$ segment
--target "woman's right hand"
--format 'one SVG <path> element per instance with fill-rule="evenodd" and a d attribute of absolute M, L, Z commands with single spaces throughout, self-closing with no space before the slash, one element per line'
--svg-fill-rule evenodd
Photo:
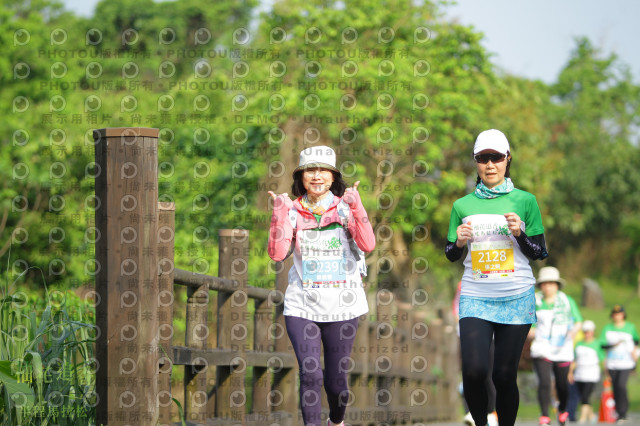
<path fill-rule="evenodd" d="M 457 239 L 456 244 L 458 248 L 464 247 L 467 243 L 473 236 L 473 229 L 470 221 L 465 224 L 461 224 L 457 229 Z"/>
<path fill-rule="evenodd" d="M 268 191 L 268 193 L 272 198 L 274 202 L 274 210 L 280 210 L 284 208 L 287 211 L 293 208 L 293 201 L 289 198 L 288 193 L 283 193 L 278 195 L 272 191 Z"/>

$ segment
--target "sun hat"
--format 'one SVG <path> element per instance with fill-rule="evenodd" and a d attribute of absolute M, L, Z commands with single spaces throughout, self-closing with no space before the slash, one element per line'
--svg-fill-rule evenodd
<path fill-rule="evenodd" d="M 582 325 L 582 331 L 585 332 L 591 331 L 595 331 L 596 327 L 595 323 L 593 321 L 589 320 L 585 320 Z"/>
<path fill-rule="evenodd" d="M 494 129 L 490 129 L 480 133 L 475 141 L 473 154 L 475 155 L 484 150 L 490 149 L 506 155 L 510 150 L 509 142 L 506 137 L 501 131 Z"/>
<path fill-rule="evenodd" d="M 318 167 L 327 169 L 339 173 L 341 172 L 336 167 L 336 155 L 334 150 L 327 146 L 314 146 L 306 148 L 300 152 L 299 163 L 298 167 L 293 172 L 294 174 L 299 171 L 309 168 L 314 168 Z"/>
<path fill-rule="evenodd" d="M 565 280 L 560 277 L 560 273 L 558 269 L 552 266 L 547 266 L 540 269 L 536 283 L 538 286 L 542 283 L 547 282 L 556 282 L 561 289 L 565 284 Z"/>

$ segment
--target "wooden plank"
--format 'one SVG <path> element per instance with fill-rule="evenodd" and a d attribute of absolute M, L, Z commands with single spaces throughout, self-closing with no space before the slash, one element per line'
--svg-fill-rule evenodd
<path fill-rule="evenodd" d="M 174 264 L 175 207 L 175 203 L 161 202 L 157 205 L 159 214 L 157 243 L 158 255 L 158 273 L 159 277 L 158 288 L 158 319 L 159 327 L 158 331 L 159 353 L 158 401 L 159 409 L 159 425 L 170 425 L 172 417 L 172 408 L 176 406 L 172 400 L 171 381 L 173 350 L 172 346 L 173 328 L 173 301 L 174 293 L 173 288 Z"/>
<path fill-rule="evenodd" d="M 294 368 L 289 368 L 285 367 L 274 373 L 274 382 L 272 386 L 272 391 L 270 395 L 270 403 L 274 410 L 284 411 L 294 414 L 294 424 L 298 422 L 298 396 L 296 392 L 296 385 L 298 373 L 298 366 L 296 360 Z M 272 329 L 275 343 L 276 351 L 282 353 L 288 353 L 295 359 L 292 347 L 286 331 L 286 327 L 283 314 L 284 308 L 284 298 L 282 302 L 278 303 L 275 308 L 275 322 Z M 279 294 L 284 295 L 288 284 L 288 272 L 293 264 L 292 255 L 284 261 L 276 263 L 276 290 Z"/>
<path fill-rule="evenodd" d="M 187 347 L 173 346 L 174 360 L 174 365 L 180 365 L 223 366 L 236 365 L 233 361 L 238 359 L 238 351 L 236 350 L 217 348 L 202 350 Z M 259 351 L 246 351 L 241 361 L 248 366 L 252 366 L 271 367 L 273 363 L 273 357 L 277 358 L 283 364 L 277 363 L 285 368 L 292 368 L 296 363 L 294 354 L 274 352 L 272 353 L 267 353 Z"/>
<path fill-rule="evenodd" d="M 209 298 L 208 285 L 204 284 L 198 288 L 188 287 L 187 292 L 186 323 L 185 345 L 189 348 L 206 350 L 209 332 L 207 315 Z M 207 365 L 199 366 L 191 365 L 184 368 L 185 379 L 185 402 L 184 407 L 186 420 L 197 422 L 204 422 L 212 413 L 207 413 L 208 396 L 206 375 Z"/>
<path fill-rule="evenodd" d="M 97 409 L 97 424 L 124 425 L 134 422 L 143 425 L 156 425 L 158 421 L 157 395 L 158 391 L 158 352 L 157 341 L 158 321 L 157 230 L 158 224 L 157 137 L 135 136 L 136 132 L 119 131 L 116 138 L 108 128 L 94 131 L 96 160 L 101 172 L 96 178 L 96 196 L 99 201 L 96 213 L 96 225 L 101 235 L 96 244 L 96 259 L 101 267 L 96 277 L 96 291 L 101 302 L 96 306 L 96 322 L 101 332 L 97 341 L 97 357 L 100 367 L 97 372 L 96 385 L 99 401 Z M 120 137 L 124 133 L 134 135 Z"/>
<path fill-rule="evenodd" d="M 373 403 L 380 411 L 385 411 L 387 419 L 395 402 L 394 388 L 396 379 L 394 373 L 394 357 L 393 353 L 394 341 L 394 328 L 391 322 L 392 314 L 392 307 L 394 304 L 394 295 L 391 291 L 383 289 L 378 291 L 376 295 L 376 306 L 375 343 L 373 365 L 371 372 L 377 376 L 377 387 Z"/>
<path fill-rule="evenodd" d="M 253 392 L 251 412 L 266 418 L 270 412 L 269 397 L 271 389 L 270 370 L 266 363 L 273 358 L 273 352 L 268 352 L 276 350 L 270 332 L 271 325 L 273 321 L 273 307 L 265 300 L 254 300 L 254 332 L 253 353 L 261 356 L 267 362 L 263 365 L 254 365 L 252 382 Z M 247 360 L 249 364 L 249 358 L 247 355 Z"/>
<path fill-rule="evenodd" d="M 93 131 L 93 136 L 96 141 L 102 138 L 117 138 L 121 137 L 125 138 L 134 137 L 132 138 L 148 137 L 157 139 L 159 134 L 159 129 L 155 128 L 127 127 L 122 128 L 109 128 L 97 129 Z"/>
<path fill-rule="evenodd" d="M 233 279 L 238 286 L 232 294 L 218 293 L 218 311 L 217 324 L 218 348 L 229 348 L 237 350 L 237 357 L 243 359 L 248 331 L 246 322 L 247 314 L 247 297 L 249 235 L 248 231 L 239 229 L 219 231 L 219 277 Z M 216 417 L 228 418 L 244 423 L 247 397 L 245 391 L 245 384 L 246 364 L 239 368 L 231 365 L 227 366 L 217 366 L 216 371 Z"/>

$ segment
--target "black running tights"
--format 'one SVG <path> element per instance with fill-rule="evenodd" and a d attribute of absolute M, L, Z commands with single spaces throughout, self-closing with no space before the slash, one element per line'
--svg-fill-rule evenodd
<path fill-rule="evenodd" d="M 487 424 L 487 412 L 488 396 L 486 388 L 486 379 L 489 368 L 489 352 L 492 338 L 495 342 L 495 352 L 492 378 L 496 389 L 496 409 L 499 420 L 501 426 L 513 426 L 516 420 L 519 404 L 519 392 L 517 384 L 517 369 L 524 344 L 531 325 L 527 324 L 520 325 L 500 324 L 476 318 L 462 318 L 460 322 L 460 334 L 464 396 L 476 425 L 482 426 Z"/>
<path fill-rule="evenodd" d="M 634 371 L 633 369 L 623 370 L 614 370 L 608 369 L 608 372 L 611 378 L 615 403 L 617 415 L 621 418 L 626 418 L 629 405 L 629 402 L 627 388 L 627 384 L 630 374 Z"/>

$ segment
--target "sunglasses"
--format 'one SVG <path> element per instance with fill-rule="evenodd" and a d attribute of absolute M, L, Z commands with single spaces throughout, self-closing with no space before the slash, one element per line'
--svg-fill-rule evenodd
<path fill-rule="evenodd" d="M 507 154 L 493 153 L 489 153 L 487 154 L 480 154 L 474 155 L 474 158 L 476 162 L 482 164 L 486 164 L 490 161 L 495 164 L 503 161 L 507 158 Z"/>

